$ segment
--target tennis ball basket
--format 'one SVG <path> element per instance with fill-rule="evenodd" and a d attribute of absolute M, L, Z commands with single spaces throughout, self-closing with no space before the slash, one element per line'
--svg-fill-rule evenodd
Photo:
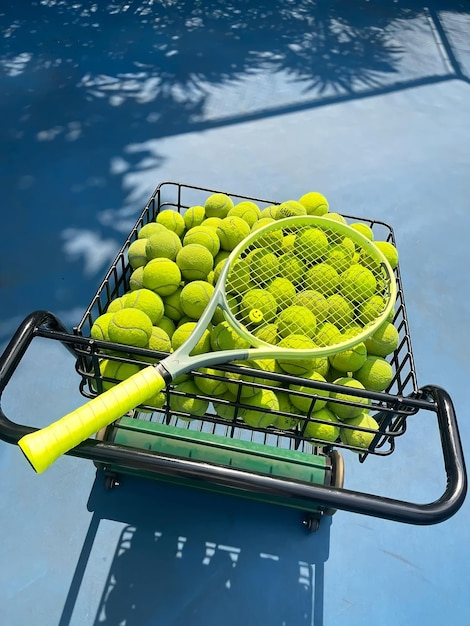
<path fill-rule="evenodd" d="M 166 381 L 164 389 L 155 397 L 132 409 L 65 453 L 94 461 L 109 488 L 119 484 L 120 475 L 135 474 L 170 483 L 215 491 L 299 509 L 309 530 L 317 529 L 322 516 L 342 510 L 413 524 L 435 524 L 455 515 L 465 499 L 467 484 L 465 465 L 454 408 L 448 393 L 438 386 L 418 387 L 399 267 L 397 263 L 392 272 L 397 296 L 385 323 L 393 327 L 395 340 L 392 350 L 378 358 L 389 374 L 385 386 L 348 385 L 355 377 L 354 372 L 336 371 L 334 358 L 317 359 L 316 370 L 322 375 L 300 376 L 295 369 L 277 367 L 274 359 L 252 360 L 210 364 Z M 0 358 L 0 395 L 3 391 L 35 336 L 61 342 L 74 355 L 81 393 L 88 399 L 96 398 L 126 377 L 126 373 L 162 363 L 170 350 L 126 345 L 92 333 L 93 326 L 126 294 L 135 290 L 139 263 L 130 263 L 129 249 L 135 252 L 142 228 L 156 223 L 163 212 L 181 226 L 185 212 L 203 207 L 209 195 L 222 193 L 249 211 L 253 202 L 265 215 L 280 206 L 291 216 L 297 210 L 281 203 L 166 181 L 158 186 L 117 255 L 78 325 L 70 332 L 54 314 L 36 310 L 23 321 Z M 432 413 L 437 420 L 447 481 L 443 495 L 432 503 L 420 504 L 344 488 L 344 456 L 363 464 L 371 457 L 387 457 L 395 451 L 410 419 Z M 346 215 L 347 223 L 354 223 L 358 230 L 368 231 L 374 240 L 396 245 L 392 228 L 384 222 Z M 14 445 L 39 429 L 11 422 L 0 408 L 0 438 Z M 172 326 L 184 324 L 184 312 L 169 317 Z M 270 258 L 265 255 L 259 264 L 264 272 Z M 255 325 L 260 311 L 256 309 L 250 319 Z M 332 409 L 340 416 L 331 421 Z"/>

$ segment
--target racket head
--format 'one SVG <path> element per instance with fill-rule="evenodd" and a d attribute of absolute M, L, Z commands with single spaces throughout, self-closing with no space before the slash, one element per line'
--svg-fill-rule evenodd
<path fill-rule="evenodd" d="M 372 241 L 348 225 L 326 217 L 298 216 L 280 219 L 254 231 L 233 250 L 222 269 L 216 288 L 218 303 L 230 325 L 253 346 L 251 356 L 282 354 L 294 358 L 304 355 L 317 356 L 328 356 L 351 348 L 367 339 L 391 316 L 396 299 L 397 287 L 393 270 L 385 257 Z M 298 341 L 295 349 L 282 346 L 287 335 L 307 336 L 310 341 Z M 261 331 L 271 324 L 278 327 L 275 338 Z M 306 305 L 315 320 L 302 309 L 291 308 Z M 367 315 L 363 310 L 369 302 Z M 290 285 L 278 279 L 287 279 Z"/>

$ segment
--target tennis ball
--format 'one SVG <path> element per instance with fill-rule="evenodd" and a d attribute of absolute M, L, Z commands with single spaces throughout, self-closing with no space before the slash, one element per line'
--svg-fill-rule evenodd
<path fill-rule="evenodd" d="M 237 399 L 234 395 L 227 391 L 220 398 L 213 402 L 214 412 L 221 418 L 228 421 L 233 421 L 235 417 L 239 410 L 237 404 Z"/>
<path fill-rule="evenodd" d="M 303 437 L 315 439 L 327 442 L 333 442 L 337 440 L 340 435 L 340 425 L 342 424 L 335 415 L 335 414 L 325 407 L 324 407 L 310 414 L 310 418 L 316 420 L 321 420 L 321 422 L 307 421 L 303 433 Z"/>
<path fill-rule="evenodd" d="M 374 243 L 376 247 L 380 250 L 385 257 L 389 263 L 392 269 L 396 268 L 398 264 L 398 252 L 395 246 L 389 242 L 385 241 L 375 241 Z"/>
<path fill-rule="evenodd" d="M 332 355 L 328 358 L 332 367 L 341 372 L 355 372 L 363 366 L 367 358 L 367 352 L 365 344 L 362 342 L 348 349 Z"/>
<path fill-rule="evenodd" d="M 135 269 L 132 273 L 129 279 L 129 286 L 130 290 L 140 289 L 144 287 L 143 283 L 143 279 L 144 265 Z"/>
<path fill-rule="evenodd" d="M 206 217 L 216 217 L 225 218 L 231 208 L 235 205 L 230 197 L 223 193 L 214 193 L 209 196 L 206 200 L 204 205 Z"/>
<path fill-rule="evenodd" d="M 328 321 L 336 325 L 340 328 L 345 328 L 352 323 L 354 316 L 354 306 L 346 299 L 339 294 L 335 294 L 327 297 L 328 307 Z"/>
<path fill-rule="evenodd" d="M 295 417 L 297 414 L 297 410 L 291 402 L 287 392 L 276 391 L 276 393 L 279 405 L 279 411 L 283 415 L 276 415 L 272 424 L 273 426 L 282 430 L 291 430 L 295 428 L 301 420 L 297 417 Z"/>
<path fill-rule="evenodd" d="M 107 310 L 107 312 L 113 313 L 124 308 L 124 299 L 121 295 L 121 297 L 117 297 L 112 300 L 109 304 Z"/>
<path fill-rule="evenodd" d="M 326 256 L 326 262 L 332 267 L 339 273 L 341 273 L 347 269 L 351 265 L 353 257 L 353 252 L 346 246 L 340 243 L 331 245 Z"/>
<path fill-rule="evenodd" d="M 109 359 L 105 359 L 100 364 L 100 373 L 103 379 L 112 379 L 110 380 L 102 380 L 103 391 L 105 391 L 113 387 L 119 382 L 121 382 L 140 371 L 141 367 L 135 364 Z"/>
<path fill-rule="evenodd" d="M 137 239 L 130 244 L 127 252 L 129 264 L 133 270 L 145 265 L 148 260 L 146 252 L 147 239 Z"/>
<path fill-rule="evenodd" d="M 360 222 L 355 222 L 357 223 L 351 223 L 350 226 L 355 230 L 360 233 L 364 236 L 371 241 L 374 239 L 374 235 L 371 227 L 368 225 L 364 223 Z"/>
<path fill-rule="evenodd" d="M 288 278 L 277 277 L 268 284 L 267 289 L 275 298 L 278 305 L 279 309 L 286 308 L 292 304 L 297 292 L 295 287 L 292 282 L 287 279 Z"/>
<path fill-rule="evenodd" d="M 242 201 L 229 210 L 228 215 L 229 217 L 234 216 L 238 217 L 246 221 L 251 228 L 255 222 L 257 222 L 260 217 L 260 210 L 258 206 L 253 202 L 249 201 Z"/>
<path fill-rule="evenodd" d="M 149 261 L 144 268 L 143 275 L 143 283 L 145 288 L 152 290 L 162 297 L 170 295 L 176 292 L 181 281 L 181 271 L 177 264 L 172 260 L 165 258 L 156 258 Z"/>
<path fill-rule="evenodd" d="M 230 255 L 230 251 L 223 250 L 219 250 L 218 254 L 214 257 L 214 267 L 215 267 L 221 263 L 221 262 L 226 260 Z"/>
<path fill-rule="evenodd" d="M 255 287 L 251 280 L 250 264 L 247 260 L 243 259 L 239 260 L 235 260 L 227 275 L 226 284 L 226 292 L 230 294 L 240 295 Z"/>
<path fill-rule="evenodd" d="M 370 403 L 368 398 L 348 394 L 346 388 L 344 391 L 338 392 L 330 392 L 330 399 L 327 404 L 327 408 L 333 412 L 341 420 L 349 420 L 361 414 Z M 340 385 L 344 387 L 362 390 L 366 389 L 357 379 L 346 377 L 342 377 L 334 381 L 334 384 Z M 348 404 L 342 404 L 334 401 L 337 400 L 344 401 Z M 360 405 L 359 407 L 349 403 L 355 403 Z"/>
<path fill-rule="evenodd" d="M 183 247 L 178 253 L 176 258 L 176 262 L 181 272 L 182 277 L 187 281 L 198 280 L 205 280 L 213 268 L 213 256 L 205 247 L 199 244 L 190 244 Z"/>
<path fill-rule="evenodd" d="M 91 328 L 90 332 L 90 336 L 94 339 L 100 340 L 109 341 L 109 336 L 108 329 L 109 323 L 114 313 L 108 311 L 97 318 L 94 322 Z"/>
<path fill-rule="evenodd" d="M 164 226 L 155 222 L 151 222 L 139 228 L 138 235 L 138 239 L 146 239 L 153 235 L 166 229 Z"/>
<path fill-rule="evenodd" d="M 358 263 L 352 265 L 341 274 L 340 287 L 341 293 L 348 299 L 355 302 L 362 302 L 373 296 L 377 286 L 377 282 L 375 277 L 371 270 Z"/>
<path fill-rule="evenodd" d="M 161 228 L 162 230 L 146 239 L 146 255 L 148 260 L 159 258 L 167 258 L 174 261 L 178 252 L 182 249 L 182 244 L 177 234 L 173 231 Z"/>
<path fill-rule="evenodd" d="M 238 310 L 239 306 L 237 297 L 229 294 L 225 296 L 228 309 L 236 318 L 238 314 Z M 218 306 L 215 311 L 211 321 L 214 326 L 226 320 L 225 310 Z"/>
<path fill-rule="evenodd" d="M 300 231 L 297 235 L 294 244 L 294 254 L 303 261 L 308 264 L 319 262 L 325 257 L 328 251 L 329 247 L 328 239 L 324 232 L 319 228 L 311 227 Z"/>
<path fill-rule="evenodd" d="M 289 335 L 297 334 L 304 335 L 311 338 L 315 335 L 316 325 L 316 320 L 315 316 L 307 307 L 301 306 L 290 306 L 287 308 L 282 310 L 279 314 L 277 319 L 278 331 L 281 337 L 286 337 Z"/>
<path fill-rule="evenodd" d="M 184 314 L 181 304 L 180 297 L 183 286 L 179 286 L 176 291 L 168 296 L 163 297 L 164 309 L 164 315 L 171 320 L 175 322 L 179 322 Z"/>
<path fill-rule="evenodd" d="M 307 214 L 312 215 L 318 216 L 322 216 L 326 214 L 329 209 L 329 205 L 327 199 L 321 193 L 317 192 L 309 192 L 301 196 L 299 202 L 306 208 Z"/>
<path fill-rule="evenodd" d="M 301 383 L 299 384 L 293 384 L 289 385 L 289 398 L 291 402 L 301 413 L 306 414 L 311 410 L 316 411 L 326 406 L 327 400 L 329 397 L 329 392 L 322 389 L 313 388 Z M 319 382 L 326 382 L 325 378 L 316 371 L 312 371 L 302 378 L 304 379 Z M 313 396 L 320 396 L 325 399 L 317 399 Z"/>
<path fill-rule="evenodd" d="M 393 352 L 397 349 L 399 340 L 399 332 L 391 322 L 385 322 L 369 337 L 364 341 L 368 352 L 368 354 L 378 356 L 384 357 Z"/>
<path fill-rule="evenodd" d="M 296 233 L 289 233 L 283 237 L 281 249 L 283 253 L 292 253 L 294 252 L 294 248 L 296 236 Z"/>
<path fill-rule="evenodd" d="M 204 207 L 199 205 L 194 206 L 190 207 L 184 212 L 183 218 L 185 225 L 186 229 L 190 229 L 194 227 L 202 224 L 205 219 L 206 215 Z"/>
<path fill-rule="evenodd" d="M 171 338 L 172 349 L 175 351 L 187 340 L 194 330 L 196 326 L 196 322 L 185 322 L 176 328 Z M 201 337 L 189 355 L 195 355 L 205 353 L 210 351 L 210 334 L 209 329 L 205 329 Z"/>
<path fill-rule="evenodd" d="M 318 291 L 308 289 L 296 293 L 291 302 L 292 305 L 307 307 L 315 316 L 317 323 L 321 323 L 326 319 L 328 312 L 328 304 L 326 298 Z"/>
<path fill-rule="evenodd" d="M 222 218 L 215 217 L 211 217 L 209 218 L 205 218 L 201 225 L 199 226 L 203 226 L 203 227 L 216 229 L 220 224 L 222 220 Z"/>
<path fill-rule="evenodd" d="M 278 252 L 281 250 L 284 238 L 284 235 L 281 228 L 279 228 L 265 233 L 259 236 L 256 242 L 257 247 L 262 247 L 274 252 Z M 276 222 L 271 218 L 262 218 L 255 223 L 251 229 L 251 233 L 271 223 Z"/>
<path fill-rule="evenodd" d="M 360 369 L 359 369 L 354 373 L 354 377 L 361 382 L 366 389 L 373 391 L 383 391 L 388 388 L 393 379 L 393 370 L 390 364 L 384 358 L 377 356 L 369 355 Z"/>
<path fill-rule="evenodd" d="M 224 373 L 219 370 L 211 368 L 201 368 L 197 371 L 203 376 L 194 375 L 194 382 L 197 387 L 204 395 L 213 396 L 222 396 L 227 390 L 227 385 L 224 379 Z"/>
<path fill-rule="evenodd" d="M 253 333 L 259 340 L 267 343 L 272 345 L 276 345 L 279 341 L 278 330 L 277 324 L 273 323 L 264 324 L 257 328 Z"/>
<path fill-rule="evenodd" d="M 248 404 L 250 408 L 240 408 L 240 415 L 244 422 L 248 425 L 255 428 L 265 428 L 272 424 L 276 417 L 273 411 L 279 411 L 279 404 L 277 396 L 274 391 L 267 389 L 261 389 L 261 391 L 252 397 L 244 399 L 244 404 Z"/>
<path fill-rule="evenodd" d="M 331 322 L 325 321 L 318 325 L 316 331 L 315 338 L 315 342 L 318 346 L 323 347 L 336 344 L 342 341 L 342 337 L 340 329 L 336 325 Z"/>
<path fill-rule="evenodd" d="M 289 374 L 300 376 L 303 376 L 312 371 L 313 367 L 314 358 L 309 356 L 305 356 L 301 358 L 293 358 L 281 355 L 276 360 L 283 371 Z M 281 339 L 278 344 L 278 348 L 283 348 L 299 350 L 312 350 L 315 348 L 315 344 L 312 339 L 306 336 L 298 334 L 294 334 Z"/>
<path fill-rule="evenodd" d="M 233 363 L 239 366 L 240 371 L 236 372 L 225 372 L 227 390 L 235 396 L 243 399 L 251 397 L 259 393 L 260 389 L 260 381 L 256 375 L 246 373 L 245 375 L 242 370 L 248 368 L 253 368 L 253 363 L 250 361 L 234 361 Z M 249 383 L 256 383 L 254 385 Z"/>
<path fill-rule="evenodd" d="M 128 308 L 114 312 L 108 324 L 108 332 L 110 340 L 117 343 L 138 347 L 146 347 L 152 332 L 152 323 L 147 314 L 140 310 Z"/>
<path fill-rule="evenodd" d="M 244 350 L 250 347 L 250 342 L 238 335 L 238 334 L 230 325 L 227 321 L 222 321 L 211 329 L 210 334 L 210 343 L 212 350 L 216 351 L 225 350 Z"/>
<path fill-rule="evenodd" d="M 328 296 L 335 293 L 340 282 L 340 276 L 336 270 L 332 266 L 325 262 L 321 262 L 308 269 L 305 275 L 305 286 L 308 288 L 319 292 L 325 296 Z"/>
<path fill-rule="evenodd" d="M 228 251 L 234 250 L 233 249 L 250 234 L 250 226 L 242 218 L 234 216 L 222 218 L 222 223 L 216 228 L 216 232 L 219 237 L 221 248 Z"/>
<path fill-rule="evenodd" d="M 376 320 L 380 316 L 384 310 L 386 305 L 385 299 L 379 295 L 373 295 L 372 297 L 362 302 L 358 307 L 357 316 L 361 323 L 365 325 Z"/>
<path fill-rule="evenodd" d="M 164 309 L 163 301 L 159 295 L 148 289 L 144 288 L 142 289 L 134 290 L 124 295 L 123 298 L 124 308 L 133 308 L 141 310 L 147 314 L 154 325 L 163 317 Z"/>
<path fill-rule="evenodd" d="M 257 285 L 266 285 L 274 279 L 278 273 L 279 269 L 279 258 L 272 252 L 263 248 L 259 248 L 251 251 L 247 257 L 247 261 L 250 267 L 250 280 Z"/>
<path fill-rule="evenodd" d="M 279 275 L 291 281 L 295 286 L 303 280 L 306 270 L 306 266 L 295 254 L 285 253 L 279 257 Z"/>
<path fill-rule="evenodd" d="M 178 415 L 178 419 L 190 420 L 196 417 L 201 417 L 207 412 L 209 405 L 209 401 L 198 397 L 199 390 L 194 381 L 190 379 L 175 385 L 170 395 L 169 405 L 172 412 L 177 413 L 183 413 L 189 415 Z"/>
<path fill-rule="evenodd" d="M 181 214 L 174 210 L 170 209 L 162 210 L 156 217 L 156 222 L 164 226 L 169 230 L 175 232 L 178 237 L 182 236 L 184 232 L 186 227 L 184 219 Z"/>
<path fill-rule="evenodd" d="M 379 430 L 379 426 L 377 422 L 372 416 L 365 412 L 363 412 L 351 419 L 345 424 L 343 424 L 340 430 L 340 435 L 341 441 L 345 444 L 362 450 L 370 447 Z M 356 428 L 366 429 L 370 429 L 373 433 L 366 430 L 356 430 Z M 356 427 L 354 428 L 347 428 L 350 427 Z"/>
<path fill-rule="evenodd" d="M 207 306 L 214 291 L 214 287 L 207 282 L 198 280 L 187 283 L 182 290 L 180 296 L 180 301 L 183 312 L 191 318 L 198 320 Z"/>
<path fill-rule="evenodd" d="M 183 239 L 183 245 L 186 246 L 192 244 L 200 244 L 209 250 L 213 257 L 217 255 L 220 249 L 220 242 L 215 229 L 205 225 L 205 223 L 202 225 L 194 227 L 187 231 Z"/>
<path fill-rule="evenodd" d="M 284 373 L 275 359 L 264 359 L 251 359 L 246 363 L 249 363 L 249 366 L 255 369 L 259 369 L 260 371 L 265 372 L 280 374 Z M 257 379 L 260 384 L 266 387 L 277 387 L 281 386 L 281 382 L 272 379 L 268 377 L 264 378 L 260 374 Z"/>
<path fill-rule="evenodd" d="M 274 221 L 277 219 L 278 209 L 279 211 L 279 205 L 269 205 L 261 210 L 259 219 L 263 221 L 266 217 Z"/>
<path fill-rule="evenodd" d="M 152 329 L 151 335 L 148 344 L 148 348 L 155 351 L 160 352 L 171 353 L 171 340 L 169 336 L 165 330 L 155 325 Z"/>
<path fill-rule="evenodd" d="M 156 325 L 158 327 L 165 331 L 169 338 L 171 339 L 172 336 L 176 327 L 173 321 L 169 317 L 165 316 L 163 316 Z"/>
<path fill-rule="evenodd" d="M 281 203 L 278 208 L 276 219 L 280 219 L 295 216 L 306 215 L 307 211 L 305 207 L 299 202 L 295 200 L 288 200 Z"/>
<path fill-rule="evenodd" d="M 240 304 L 240 315 L 246 325 L 250 325 L 250 314 L 253 310 L 257 310 L 261 311 L 264 322 L 271 322 L 275 318 L 278 308 L 276 300 L 270 292 L 264 289 L 251 289 L 243 294 Z"/>
<path fill-rule="evenodd" d="M 347 220 L 341 215 L 335 212 L 329 212 L 324 215 L 324 217 L 343 224 L 347 224 Z"/>

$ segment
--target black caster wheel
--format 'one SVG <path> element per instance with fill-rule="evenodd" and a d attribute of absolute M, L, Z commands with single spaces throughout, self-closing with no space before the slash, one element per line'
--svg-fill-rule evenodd
<path fill-rule="evenodd" d="M 319 515 L 307 515 L 307 517 L 303 520 L 303 524 L 306 529 L 310 532 L 317 532 L 320 526 L 321 514 Z"/>

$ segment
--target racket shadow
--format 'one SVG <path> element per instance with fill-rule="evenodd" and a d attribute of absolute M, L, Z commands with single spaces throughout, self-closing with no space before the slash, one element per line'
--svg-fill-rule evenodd
<path fill-rule="evenodd" d="M 302 526 L 302 512 L 182 487 L 176 488 L 151 481 L 124 476 L 120 488 L 110 492 L 104 490 L 102 476 L 98 475 L 90 495 L 89 508 L 94 512 L 58 626 L 70 624 L 78 597 L 85 592 L 87 577 L 92 575 L 94 545 L 102 523 L 109 520 L 123 524 L 116 545 L 110 544 L 110 566 L 104 581 L 93 624 L 139 626 L 158 624 L 203 626 L 244 624 L 294 625 L 306 624 L 319 626 L 323 624 L 324 567 L 329 555 L 330 517 L 324 517 L 317 533 L 309 533 Z"/>

